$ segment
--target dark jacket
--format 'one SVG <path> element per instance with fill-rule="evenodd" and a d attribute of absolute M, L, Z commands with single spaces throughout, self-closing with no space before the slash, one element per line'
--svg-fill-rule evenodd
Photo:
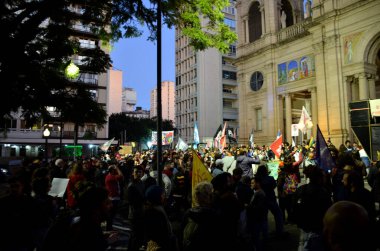
<path fill-rule="evenodd" d="M 236 162 L 236 167 L 238 167 L 242 168 L 243 172 L 243 175 L 241 176 L 249 176 L 251 179 L 253 176 L 252 164 L 258 164 L 260 163 L 260 159 L 257 157 L 254 158 L 248 157 L 244 155 L 241 155 L 237 157 Z"/>
<path fill-rule="evenodd" d="M 200 207 L 196 207 L 188 210 L 185 214 L 183 224 L 183 251 L 212 250 L 220 250 L 220 229 L 218 226 L 219 221 L 217 216 L 216 211 L 211 208 Z"/>

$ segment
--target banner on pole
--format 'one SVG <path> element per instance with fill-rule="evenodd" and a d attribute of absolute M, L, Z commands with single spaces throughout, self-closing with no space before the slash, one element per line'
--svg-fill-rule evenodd
<path fill-rule="evenodd" d="M 173 142 L 174 136 L 174 131 L 162 131 L 162 145 L 169 145 Z M 152 135 L 151 139 L 152 145 L 157 145 L 157 131 L 152 131 Z"/>
<path fill-rule="evenodd" d="M 294 137 L 295 137 L 299 136 L 299 131 L 298 124 L 292 124 L 291 127 L 291 136 Z"/>

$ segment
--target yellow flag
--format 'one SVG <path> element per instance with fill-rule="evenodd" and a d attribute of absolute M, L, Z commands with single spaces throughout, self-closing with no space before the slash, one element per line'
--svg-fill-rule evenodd
<path fill-rule="evenodd" d="M 193 149 L 193 159 L 192 178 L 192 205 L 194 208 L 194 192 L 195 186 L 199 183 L 203 181 L 210 181 L 212 180 L 212 176 L 211 174 L 198 156 L 196 152 Z"/>

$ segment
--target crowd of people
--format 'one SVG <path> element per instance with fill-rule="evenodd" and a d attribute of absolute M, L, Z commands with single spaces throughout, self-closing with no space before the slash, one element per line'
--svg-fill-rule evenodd
<path fill-rule="evenodd" d="M 272 213 L 275 223 L 274 235 L 279 238 L 287 238 L 287 233 L 284 229 L 285 224 L 296 224 L 300 231 L 299 250 L 323 251 L 338 250 L 375 250 L 380 247 L 376 239 L 379 232 L 379 212 L 375 206 L 380 200 L 380 161 L 371 162 L 361 147 L 348 141 L 337 148 L 328 141 L 328 146 L 335 162 L 332 170 L 323 170 L 317 164 L 314 144 L 291 146 L 284 141 L 281 154 L 277 158 L 268 146 L 232 146 L 222 150 L 202 148 L 183 151 L 175 149 L 164 151 L 159 175 L 155 150 L 139 152 L 119 158 L 101 156 L 71 161 L 53 158 L 48 164 L 40 160 L 24 161 L 23 165 L 10 167 L 10 176 L 1 176 L 0 221 L 0 250 L 106 250 L 118 237 L 113 225 L 116 216 L 120 217 L 131 227 L 132 235 L 128 242 L 128 250 L 166 250 L 170 251 L 213 250 L 265 250 L 269 232 L 268 213 Z M 201 182 L 192 187 L 193 158 L 199 158 L 212 176 L 212 180 Z M 63 197 L 48 195 L 54 178 L 68 179 L 68 184 Z M 269 162 L 278 162 L 278 171 L 267 168 Z M 178 228 L 171 225 L 174 221 L 180 223 Z M 365 188 L 365 181 L 369 183 L 370 189 Z"/>

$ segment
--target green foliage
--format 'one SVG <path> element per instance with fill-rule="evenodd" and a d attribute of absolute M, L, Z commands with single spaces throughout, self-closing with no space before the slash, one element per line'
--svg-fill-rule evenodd
<path fill-rule="evenodd" d="M 29 126 L 39 119 L 50 121 L 52 119 L 46 109 L 47 105 L 56 107 L 57 111 L 61 112 L 65 121 L 71 121 L 79 125 L 86 123 L 85 118 L 91 120 L 99 125 L 105 122 L 106 114 L 103 106 L 96 105 L 96 101 L 89 99 L 86 90 L 76 91 L 77 84 L 66 78 L 65 70 L 74 55 L 80 55 L 86 57 L 79 66 L 81 72 L 89 72 L 97 74 L 106 72 L 111 65 L 111 60 L 106 50 L 111 48 L 110 44 L 123 37 L 127 38 L 141 35 L 140 25 L 146 25 L 151 32 L 150 39 L 155 40 L 157 29 L 157 0 L 65 0 L 61 1 L 41 0 L 5 0 L 0 2 L 0 29 L 2 33 L 2 43 L 3 49 L 0 55 L 0 78 L 4 84 L 0 88 L 0 118 L 20 109 Z M 161 0 L 163 22 L 170 27 L 176 26 L 180 28 L 184 34 L 190 38 L 190 42 L 196 49 L 203 50 L 213 46 L 223 52 L 227 52 L 230 44 L 236 41 L 236 36 L 224 22 L 221 10 L 229 4 L 229 0 Z M 77 36 L 83 34 L 72 28 L 79 23 L 89 26 L 92 33 L 87 34 L 90 38 L 102 41 L 94 48 L 81 48 Z M 81 5 L 80 12 L 68 7 Z M 101 45 L 105 45 L 102 50 Z M 71 88 L 67 89 L 68 84 Z"/>

